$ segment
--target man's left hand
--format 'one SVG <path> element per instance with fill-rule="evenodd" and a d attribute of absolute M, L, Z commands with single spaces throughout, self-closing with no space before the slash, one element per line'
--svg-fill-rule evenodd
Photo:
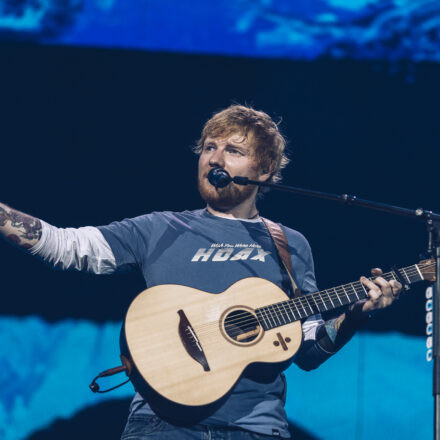
<path fill-rule="evenodd" d="M 387 281 L 380 276 L 383 272 L 379 267 L 371 270 L 372 275 L 376 278 L 372 281 L 365 277 L 360 278 L 361 283 L 369 289 L 368 294 L 369 298 L 363 305 L 362 312 L 369 312 L 387 307 L 393 303 L 399 296 L 402 286 L 398 281 L 393 280 Z"/>

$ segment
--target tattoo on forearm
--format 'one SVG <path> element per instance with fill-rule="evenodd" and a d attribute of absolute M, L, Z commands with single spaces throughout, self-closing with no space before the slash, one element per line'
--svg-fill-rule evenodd
<path fill-rule="evenodd" d="M 7 221 L 9 220 L 9 218 L 8 214 L 4 208 L 0 207 L 0 226 L 5 226 Z"/>
<path fill-rule="evenodd" d="M 336 338 L 341 325 L 345 318 L 345 314 L 342 314 L 336 318 L 326 321 L 325 326 L 328 336 L 334 344 L 336 342 Z"/>
<path fill-rule="evenodd" d="M 320 328 L 320 332 L 318 335 L 318 342 L 326 351 L 334 353 L 344 346 L 353 336 L 358 328 L 354 323 L 347 319 L 347 314 L 343 313 L 337 317 L 329 320 Z"/>
<path fill-rule="evenodd" d="M 36 243 L 31 243 L 37 241 L 41 238 L 42 230 L 41 220 L 12 209 L 8 210 L 0 206 L 0 227 L 5 227 L 3 232 L 6 238 L 14 244 L 26 249 L 30 248 Z M 10 221 L 10 225 L 6 224 Z"/>
<path fill-rule="evenodd" d="M 40 220 L 21 213 L 12 211 L 11 214 L 11 226 L 17 228 L 23 229 L 22 238 L 29 240 L 38 239 L 41 237 L 41 233 L 42 229 Z"/>

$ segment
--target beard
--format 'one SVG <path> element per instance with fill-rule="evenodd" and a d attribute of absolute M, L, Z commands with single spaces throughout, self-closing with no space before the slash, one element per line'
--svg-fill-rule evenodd
<path fill-rule="evenodd" d="M 227 211 L 239 205 L 251 197 L 254 193 L 255 189 L 253 185 L 241 186 L 231 182 L 230 184 L 222 188 L 217 188 L 210 184 L 205 175 L 204 177 L 199 177 L 198 182 L 198 190 L 203 200 L 214 209 L 221 212 Z"/>

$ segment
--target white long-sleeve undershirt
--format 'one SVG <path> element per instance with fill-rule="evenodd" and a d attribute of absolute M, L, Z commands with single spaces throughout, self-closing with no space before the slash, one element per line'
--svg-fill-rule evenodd
<path fill-rule="evenodd" d="M 48 263 L 63 270 L 73 269 L 96 274 L 112 274 L 116 269 L 116 263 L 114 255 L 108 243 L 98 228 L 89 226 L 77 228 L 61 228 L 55 227 L 41 220 L 42 228 L 42 235 L 38 243 L 29 250 L 31 254 L 38 256 Z"/>

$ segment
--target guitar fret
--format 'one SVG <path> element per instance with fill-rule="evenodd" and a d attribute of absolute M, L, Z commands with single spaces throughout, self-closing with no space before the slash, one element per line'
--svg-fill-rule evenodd
<path fill-rule="evenodd" d="M 296 305 L 293 301 L 294 300 L 289 300 L 289 306 L 292 310 L 293 315 L 294 313 L 295 320 L 299 320 L 301 317 L 301 316 L 298 309 Z M 296 311 L 298 315 L 299 316 L 296 316 L 291 306 L 293 306 L 291 305 L 295 306 Z"/>
<path fill-rule="evenodd" d="M 272 312 L 275 317 L 276 327 L 283 325 L 281 321 L 281 318 L 279 312 L 277 308 L 277 304 L 273 304 L 271 305 L 272 309 Z"/>
<path fill-rule="evenodd" d="M 285 312 L 285 311 L 283 307 L 283 303 L 277 303 L 277 307 L 281 316 L 281 317 L 284 322 L 285 325 L 288 321 L 286 321 Z"/>
<path fill-rule="evenodd" d="M 351 283 L 349 284 L 352 289 L 357 300 L 360 300 L 360 297 L 359 297 L 356 289 L 354 283 Z"/>
<path fill-rule="evenodd" d="M 287 303 L 286 304 L 290 313 L 293 317 L 292 321 L 296 321 L 296 317 L 294 312 L 290 303 L 290 300 L 289 300 L 285 302 Z"/>
<path fill-rule="evenodd" d="M 395 276 L 394 272 L 389 272 L 391 273 L 386 273 L 382 275 L 383 278 L 388 281 L 393 280 L 397 280 L 396 276 Z"/>
<path fill-rule="evenodd" d="M 405 269 L 403 268 L 399 271 L 402 272 L 404 274 L 407 279 L 408 283 L 412 283 L 411 282 L 407 274 L 406 273 Z"/>
<path fill-rule="evenodd" d="M 287 300 L 289 301 L 286 301 L 286 306 L 291 317 L 291 322 L 293 322 L 297 320 L 298 319 L 293 308 L 292 309 L 291 300 Z"/>
<path fill-rule="evenodd" d="M 314 313 L 314 312 L 312 308 L 308 299 L 308 295 L 304 295 L 303 298 L 304 298 L 304 302 L 308 304 L 305 305 L 310 309 L 311 313 L 312 316 Z"/>
<path fill-rule="evenodd" d="M 330 294 L 328 293 L 327 294 L 328 298 L 329 298 L 331 303 L 333 307 L 334 309 L 335 307 L 335 306 L 332 299 L 331 298 Z M 329 290 L 325 290 L 325 292 L 329 292 L 327 291 Z M 333 289 L 328 289 L 331 290 Z"/>
<path fill-rule="evenodd" d="M 414 271 L 414 266 L 418 266 L 416 265 L 415 265 L 408 268 L 395 269 L 397 270 L 383 275 L 381 276 L 388 280 L 386 276 L 386 275 L 390 275 L 392 278 L 390 279 L 400 282 L 398 276 L 396 276 L 395 272 L 398 272 L 402 278 L 407 280 L 409 284 L 423 279 L 423 277 L 420 277 L 417 273 L 417 271 Z M 409 274 L 408 275 L 407 271 L 409 272 L 411 270 L 414 272 Z"/>
<path fill-rule="evenodd" d="M 286 324 L 286 320 L 284 316 L 283 311 L 282 311 L 279 303 L 277 304 L 276 305 L 279 311 L 280 315 L 284 322 L 284 324 Z"/>
<path fill-rule="evenodd" d="M 304 311 L 304 317 L 306 317 L 307 315 L 307 313 L 301 300 L 301 298 L 298 298 L 298 300 L 301 306 Z M 303 319 L 303 316 L 301 316 L 302 317 Z"/>
<path fill-rule="evenodd" d="M 351 302 L 349 297 L 345 288 L 345 285 L 340 286 L 342 287 L 344 293 L 347 298 L 349 304 Z"/>
<path fill-rule="evenodd" d="M 333 290 L 335 292 L 336 296 L 341 304 L 342 307 L 345 304 L 342 301 L 340 294 L 339 295 L 337 288 L 338 290 L 338 287 L 334 287 Z M 344 286 L 339 286 L 340 289 L 341 287 L 343 292 L 344 290 Z"/>
<path fill-rule="evenodd" d="M 342 300 L 343 296 L 342 298 L 343 289 L 342 289 L 342 293 L 337 290 L 342 288 L 339 285 L 338 287 L 336 287 L 329 290 L 332 292 L 332 299 L 334 300 L 335 306 L 335 307 L 339 307 L 339 306 L 336 301 L 337 298 L 338 302 L 342 305 L 344 304 Z"/>
<path fill-rule="evenodd" d="M 277 319 L 278 319 L 276 312 L 274 314 L 274 307 L 272 304 L 268 306 L 269 310 L 270 310 L 271 316 L 273 320 L 275 325 L 273 326 L 276 327 L 278 326 L 276 320 Z M 278 322 L 279 324 L 279 319 Z"/>
<path fill-rule="evenodd" d="M 266 321 L 264 317 L 262 309 L 261 308 L 257 310 L 257 317 L 260 321 L 260 315 L 263 322 L 263 327 L 265 330 L 268 329 L 268 326 Z"/>
<path fill-rule="evenodd" d="M 283 326 L 286 322 L 286 319 L 283 314 L 283 312 L 280 307 L 280 304 L 278 303 L 276 304 L 275 305 L 278 310 L 278 315 L 280 318 L 280 320 L 284 321 L 283 324 Z"/>
<path fill-rule="evenodd" d="M 419 274 L 420 272 L 417 267 L 417 265 L 414 265 L 404 269 L 401 269 L 406 273 L 410 283 L 412 283 L 423 280 L 423 277 Z M 416 270 L 414 269 L 417 268 Z M 409 272 L 409 276 L 408 274 Z"/>
<path fill-rule="evenodd" d="M 276 314 L 274 314 L 273 307 L 273 305 L 269 305 L 268 307 L 269 313 L 270 311 L 270 316 L 273 322 L 273 326 L 271 327 L 277 327 L 277 324 L 275 318 L 276 318 Z"/>
<path fill-rule="evenodd" d="M 365 294 L 366 294 L 365 290 L 363 287 L 362 282 L 361 284 L 359 280 L 358 282 L 354 283 L 355 289 L 357 293 L 358 299 L 362 299 L 365 298 Z"/>
<path fill-rule="evenodd" d="M 421 280 L 423 280 L 424 279 L 419 267 L 418 264 L 416 264 L 414 265 L 418 272 L 420 279 Z"/>
<path fill-rule="evenodd" d="M 293 322 L 295 320 L 291 312 L 291 310 L 289 306 L 288 301 L 285 301 L 282 303 L 289 323 Z"/>
<path fill-rule="evenodd" d="M 277 319 L 278 323 L 277 327 L 280 327 L 278 326 L 282 325 L 281 320 L 279 314 L 277 310 L 277 306 L 276 304 L 272 304 L 272 309 L 276 319 Z"/>
<path fill-rule="evenodd" d="M 261 309 L 258 309 L 259 314 L 263 323 L 263 327 L 266 331 L 269 327 L 269 325 L 265 316 L 263 308 L 259 308 Z"/>
<path fill-rule="evenodd" d="M 365 295 L 365 297 L 368 297 L 368 292 L 364 284 L 360 282 L 360 285 Z"/>
<path fill-rule="evenodd" d="M 300 319 L 304 318 L 303 314 L 301 310 L 298 305 L 298 300 L 299 302 L 298 298 L 294 298 L 292 301 L 292 302 L 295 306 L 298 313 Z M 300 301 L 299 304 L 301 304 Z"/>
<path fill-rule="evenodd" d="M 273 328 L 273 326 L 270 318 L 268 307 L 265 307 L 261 309 L 266 313 L 266 317 L 268 321 L 268 324 L 269 322 L 268 328 Z"/>
<path fill-rule="evenodd" d="M 319 297 L 323 306 L 324 306 L 326 312 L 328 309 L 326 304 L 326 300 L 325 302 L 322 292 L 318 292 L 318 294 L 317 294 Z"/>
<path fill-rule="evenodd" d="M 281 322 L 278 318 L 276 311 L 275 312 L 274 307 L 272 303 L 269 307 L 270 313 L 272 317 L 273 322 L 275 323 L 274 327 L 278 327 L 277 324 L 277 323 L 274 318 L 274 314 L 276 319 L 277 318 L 278 319 L 278 323 L 281 324 Z"/>
<path fill-rule="evenodd" d="M 290 301 L 286 301 L 282 304 L 285 304 L 285 309 L 286 307 L 287 314 L 290 320 L 290 322 L 292 322 L 296 319 L 294 319 L 294 315 L 292 309 L 290 305 Z"/>
<path fill-rule="evenodd" d="M 315 297 L 315 295 L 313 294 L 309 295 L 311 296 L 316 306 L 318 313 L 321 312 L 320 308 L 317 303 Z"/>

